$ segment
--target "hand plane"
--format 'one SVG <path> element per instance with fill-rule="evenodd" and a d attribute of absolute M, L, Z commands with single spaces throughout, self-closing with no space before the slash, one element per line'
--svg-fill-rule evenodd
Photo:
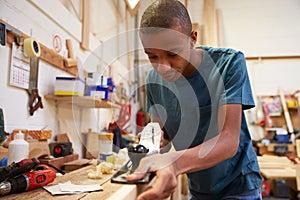
<path fill-rule="evenodd" d="M 148 172 L 142 179 L 134 181 L 127 181 L 126 178 L 127 176 L 135 171 L 139 164 L 141 159 L 147 156 L 158 153 L 161 153 L 160 145 L 161 135 L 161 131 L 160 127 L 158 123 L 150 122 L 152 123 L 148 123 L 141 133 L 139 144 L 135 144 L 127 146 L 128 154 L 128 155 L 130 159 L 125 165 L 112 176 L 111 181 L 111 182 L 115 183 L 132 184 L 144 184 L 150 182 L 155 175 L 155 173 L 153 172 Z"/>
<path fill-rule="evenodd" d="M 140 162 L 140 160 L 148 154 L 149 150 L 144 146 L 140 144 L 132 144 L 134 145 L 130 145 L 127 147 L 128 151 L 128 155 L 130 159 L 125 165 L 124 165 L 112 176 L 111 181 L 113 183 L 132 184 L 145 184 L 150 182 L 155 175 L 155 173 L 151 172 L 146 173 L 144 177 L 142 179 L 133 181 L 129 181 L 125 178 L 130 174 L 133 173 L 138 166 Z"/>

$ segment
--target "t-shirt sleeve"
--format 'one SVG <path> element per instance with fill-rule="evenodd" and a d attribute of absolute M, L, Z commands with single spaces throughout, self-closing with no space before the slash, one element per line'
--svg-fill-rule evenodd
<path fill-rule="evenodd" d="M 226 104 L 242 104 L 243 111 L 244 110 L 249 109 L 254 107 L 255 106 L 252 93 L 250 82 L 248 74 L 244 55 L 240 52 L 237 52 L 235 56 L 231 59 L 228 62 L 228 69 L 225 74 L 223 74 L 224 85 L 225 89 L 225 100 Z"/>

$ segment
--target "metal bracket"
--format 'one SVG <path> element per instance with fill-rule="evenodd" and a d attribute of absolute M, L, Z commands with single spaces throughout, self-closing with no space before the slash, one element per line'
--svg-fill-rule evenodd
<path fill-rule="evenodd" d="M 0 43 L 3 47 L 4 46 L 6 45 L 6 41 L 7 31 L 9 31 L 13 33 L 14 33 L 15 37 L 14 38 L 15 42 L 18 46 L 20 45 L 20 41 L 21 35 L 22 37 L 21 31 L 20 31 L 13 27 L 7 24 L 5 24 L 1 22 L 0 23 Z"/>
<path fill-rule="evenodd" d="M 6 25 L 2 23 L 0 23 L 0 44 L 3 46 L 5 46 L 6 42 Z"/>

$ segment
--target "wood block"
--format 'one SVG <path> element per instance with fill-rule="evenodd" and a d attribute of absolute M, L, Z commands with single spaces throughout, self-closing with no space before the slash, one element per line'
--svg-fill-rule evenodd
<path fill-rule="evenodd" d="M 300 165 L 296 165 L 296 177 L 297 191 L 300 191 Z"/>
<path fill-rule="evenodd" d="M 91 161 L 87 159 L 80 159 L 76 160 L 64 163 L 62 167 L 63 170 L 66 171 L 73 171 L 77 169 L 81 168 L 88 165 Z"/>
<path fill-rule="evenodd" d="M 28 141 L 29 145 L 29 153 L 37 149 L 40 150 L 40 155 L 38 156 L 50 156 L 50 151 L 49 146 L 47 141 Z"/>
<path fill-rule="evenodd" d="M 4 158 L 4 157 L 8 157 L 8 149 L 1 146 L 0 147 L 0 160 Z"/>
<path fill-rule="evenodd" d="M 67 133 L 63 133 L 61 134 L 57 134 L 56 138 L 57 142 L 70 142 L 69 137 L 68 139 L 68 134 Z"/>
<path fill-rule="evenodd" d="M 48 164 L 52 165 L 57 168 L 60 169 L 62 169 L 63 164 L 71 161 L 77 160 L 79 156 L 77 155 L 79 154 L 72 154 L 64 157 L 52 158 L 51 159 L 47 158 L 43 158 L 39 159 L 42 164 Z"/>
<path fill-rule="evenodd" d="M 98 134 L 95 132 L 89 132 L 91 133 L 87 133 L 87 141 L 86 146 L 87 152 L 86 157 L 89 158 L 97 158 L 99 153 L 99 145 Z"/>

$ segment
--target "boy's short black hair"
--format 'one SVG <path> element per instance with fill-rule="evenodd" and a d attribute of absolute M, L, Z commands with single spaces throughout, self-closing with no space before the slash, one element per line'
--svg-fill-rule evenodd
<path fill-rule="evenodd" d="M 187 10 L 183 4 L 180 1 L 176 0 L 157 0 L 148 7 L 144 12 L 141 19 L 140 25 L 141 31 L 142 33 L 152 31 L 150 30 L 155 31 L 155 28 L 171 28 L 179 25 L 181 28 L 181 32 L 188 35 L 191 33 L 192 29 L 192 25 L 190 17 Z"/>

